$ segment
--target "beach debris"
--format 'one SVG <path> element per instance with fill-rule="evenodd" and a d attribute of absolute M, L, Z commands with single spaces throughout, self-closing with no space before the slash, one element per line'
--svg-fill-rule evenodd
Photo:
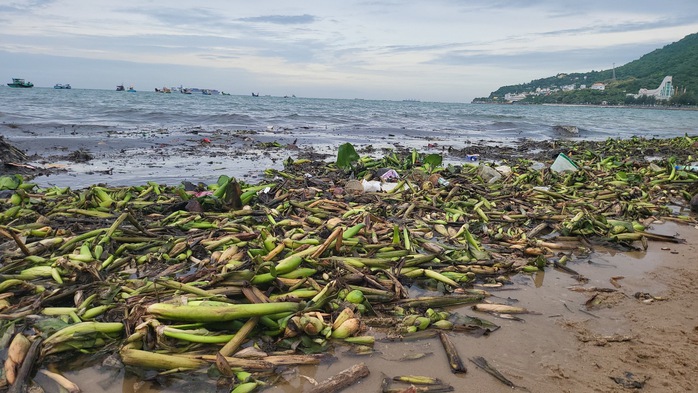
<path fill-rule="evenodd" d="M 498 181 L 502 178 L 502 174 L 494 168 L 486 164 L 482 163 L 478 167 L 478 175 L 482 178 L 484 182 L 490 184 L 494 183 Z"/>
<path fill-rule="evenodd" d="M 610 377 L 614 382 L 621 386 L 625 388 L 632 389 L 640 389 L 644 388 L 645 384 L 649 379 L 649 377 L 642 377 L 641 379 L 631 372 L 627 371 L 622 376 Z"/>
<path fill-rule="evenodd" d="M 22 163 L 28 159 L 26 153 L 5 141 L 4 137 L 0 134 L 0 160 L 3 164 L 14 163 Z"/>
<path fill-rule="evenodd" d="M 552 165 L 550 167 L 551 170 L 555 172 L 564 172 L 568 171 L 575 172 L 579 169 L 578 165 L 570 158 L 564 153 L 559 153 Z"/>
<path fill-rule="evenodd" d="M 468 359 L 481 369 L 494 377 L 501 382 L 510 387 L 514 388 L 517 386 L 513 382 L 508 379 L 496 369 L 490 365 L 490 364 L 483 356 L 479 356 Z"/>
<path fill-rule="evenodd" d="M 382 380 L 381 392 L 386 393 L 411 392 L 429 392 L 433 393 L 454 391 L 454 387 L 448 384 L 443 383 L 440 379 L 432 377 L 415 375 L 402 375 L 400 376 L 396 376 L 391 379 L 386 377 Z M 399 384 L 409 384 L 409 387 L 391 387 L 392 382 L 396 382 Z"/>
<path fill-rule="evenodd" d="M 319 383 L 308 391 L 310 393 L 330 393 L 339 391 L 354 384 L 361 379 L 368 376 L 370 372 L 367 366 L 363 363 L 358 363 L 349 368 L 342 371 L 326 380 Z"/>
<path fill-rule="evenodd" d="M 457 349 L 448 336 L 445 332 L 439 332 L 439 337 L 448 359 L 449 365 L 453 373 L 466 373 L 467 369 L 462 360 L 459 354 Z"/>
<path fill-rule="evenodd" d="M 376 176 L 378 176 L 382 182 L 394 182 L 398 180 L 399 180 L 399 174 L 393 169 L 386 168 L 382 168 L 376 171 Z"/>
<path fill-rule="evenodd" d="M 454 306 L 469 305 L 498 317 L 511 318 L 528 310 L 527 306 L 488 303 L 493 291 L 516 288 L 513 276 L 534 268 L 538 272 L 551 265 L 577 276 L 572 266 L 596 244 L 625 250 L 654 241 L 681 242 L 677 237 L 654 235 L 645 228 L 647 218 L 696 223 L 668 206 L 687 202 L 696 174 L 675 169 L 665 160 L 643 165 L 622 158 L 630 142 L 608 141 L 598 152 L 570 148 L 584 170 L 562 173 L 532 168 L 529 161 L 507 162 L 512 173 L 501 177 L 491 184 L 478 174 L 479 165 L 443 166 L 439 156 L 415 152 L 388 152 L 383 158 L 359 157 L 351 146 L 345 166 L 303 159 L 290 160 L 283 170 L 264 171 L 270 177 L 253 186 L 224 175 L 212 184 L 165 185 L 154 182 L 125 187 L 94 185 L 77 191 L 64 186 L 43 188 L 16 176 L 0 178 L 0 337 L 12 337 L 21 331 L 33 343 L 42 338 L 41 361 L 58 361 L 82 353 L 118 355 L 126 367 L 161 371 L 166 375 L 214 366 L 218 373 L 270 371 L 278 365 L 318 364 L 333 345 L 351 345 L 354 353 L 370 353 L 376 339 L 413 340 L 439 335 L 455 373 L 465 371 L 447 334 L 494 335 L 500 327 L 488 321 L 452 312 Z M 374 168 L 389 168 L 398 174 L 394 189 L 365 192 L 361 180 L 379 181 Z M 275 378 L 257 373 L 254 378 L 241 378 L 234 389 L 255 389 Z M 613 302 L 623 295 L 614 289 L 593 288 L 616 298 L 593 297 L 590 302 Z M 661 142 L 692 147 L 692 137 Z M 255 346 L 255 351 L 237 352 Z"/>
<path fill-rule="evenodd" d="M 347 142 L 339 146 L 337 155 L 336 164 L 338 168 L 344 169 L 348 169 L 351 167 L 351 163 L 359 160 L 360 158 L 353 145 Z"/>
<path fill-rule="evenodd" d="M 87 151 L 81 150 L 75 150 L 65 158 L 69 160 L 78 163 L 82 163 L 90 161 L 95 158 L 92 154 Z"/>
<path fill-rule="evenodd" d="M 632 296 L 635 298 L 642 301 L 644 303 L 648 304 L 654 301 L 663 301 L 668 299 L 664 297 L 655 296 L 647 292 L 637 292 Z"/>

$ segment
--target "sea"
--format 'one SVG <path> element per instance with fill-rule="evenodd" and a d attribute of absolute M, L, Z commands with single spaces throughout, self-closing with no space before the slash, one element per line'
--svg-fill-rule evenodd
<path fill-rule="evenodd" d="M 31 153 L 42 154 L 38 146 L 68 153 L 75 149 L 92 150 L 107 168 L 114 158 L 109 156 L 109 149 L 130 155 L 135 166 L 149 146 L 177 145 L 181 142 L 207 138 L 219 157 L 229 141 L 215 141 L 215 135 L 248 133 L 253 141 L 323 145 L 327 152 L 345 142 L 384 148 L 399 144 L 420 148 L 429 145 L 451 146 L 459 149 L 473 143 L 516 143 L 523 140 L 541 140 L 565 137 L 578 139 L 599 140 L 637 136 L 662 138 L 698 134 L 698 111 L 627 107 L 548 105 L 508 105 L 360 99 L 340 99 L 238 95 L 216 95 L 169 93 L 150 91 L 127 92 L 111 90 L 34 88 L 19 89 L 2 86 L 0 90 L 0 133 Z M 195 173 L 188 163 L 178 166 L 166 160 L 155 165 L 146 165 L 149 170 L 137 171 L 120 165 L 106 180 L 124 183 L 141 182 L 147 179 L 172 181 L 189 175 L 187 169 Z M 272 156 L 241 166 L 224 161 L 218 162 L 207 161 L 211 177 L 241 169 L 247 172 L 232 174 L 245 177 L 264 166 L 280 165 Z M 84 185 L 93 180 L 88 173 L 102 171 L 99 160 L 87 166 L 66 162 L 74 176 L 64 181 L 54 175 L 47 183 Z M 575 126 L 579 134 L 560 134 L 559 125 Z"/>

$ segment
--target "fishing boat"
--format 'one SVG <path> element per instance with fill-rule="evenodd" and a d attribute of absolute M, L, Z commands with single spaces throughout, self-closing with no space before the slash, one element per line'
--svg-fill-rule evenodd
<path fill-rule="evenodd" d="M 121 85 L 117 85 L 116 87 L 116 91 L 125 91 L 124 85 L 122 83 Z"/>
<path fill-rule="evenodd" d="M 31 88 L 34 86 L 32 82 L 27 82 L 23 79 L 19 78 L 12 78 L 12 83 L 10 83 L 6 84 L 10 87 L 17 88 Z"/>
<path fill-rule="evenodd" d="M 133 86 L 129 86 L 129 87 L 127 91 L 128 92 L 130 92 L 135 93 L 136 91 Z"/>
<path fill-rule="evenodd" d="M 69 84 L 55 84 L 54 87 L 54 89 L 72 89 L 71 85 Z"/>

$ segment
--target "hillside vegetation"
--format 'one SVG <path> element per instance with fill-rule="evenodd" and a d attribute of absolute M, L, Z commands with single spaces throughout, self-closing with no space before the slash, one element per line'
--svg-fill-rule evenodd
<path fill-rule="evenodd" d="M 538 88 L 554 90 L 566 85 L 575 85 L 575 91 L 555 91 L 547 95 L 530 95 L 520 102 L 531 103 L 604 104 L 613 105 L 629 104 L 648 105 L 660 104 L 669 105 L 696 105 L 696 97 L 698 97 L 698 32 L 687 36 L 678 41 L 644 55 L 640 58 L 615 69 L 616 78 L 613 80 L 613 69 L 583 73 L 560 74 L 555 76 L 535 80 L 523 84 L 503 86 L 491 93 L 489 97 L 477 98 L 473 102 L 503 102 L 506 94 L 528 93 Z M 673 76 L 673 86 L 678 89 L 678 93 L 668 101 L 655 100 L 654 97 L 641 97 L 637 99 L 627 94 L 637 94 L 640 88 L 656 89 L 666 75 Z M 592 84 L 600 81 L 606 85 L 603 91 L 588 89 Z M 582 84 L 586 85 L 587 89 L 578 89 Z"/>

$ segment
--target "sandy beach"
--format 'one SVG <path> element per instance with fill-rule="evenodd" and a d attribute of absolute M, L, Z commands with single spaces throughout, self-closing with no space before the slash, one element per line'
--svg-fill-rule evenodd
<path fill-rule="evenodd" d="M 650 241 L 648 250 L 623 252 L 593 246 L 591 252 L 570 262 L 569 267 L 588 279 L 583 283 L 568 273 L 555 269 L 515 277 L 516 290 L 492 292 L 495 297 L 506 299 L 535 312 L 518 320 L 496 319 L 463 306 L 457 311 L 490 319 L 502 327 L 489 335 L 476 337 L 455 333 L 450 334 L 465 360 L 481 355 L 522 390 L 573 392 L 685 392 L 698 390 L 698 365 L 694 361 L 698 348 L 698 288 L 695 284 L 698 279 L 698 228 L 695 223 L 648 221 L 649 231 L 685 238 L 684 244 Z M 308 142 L 316 136 L 235 132 L 225 133 L 193 132 L 187 137 L 149 134 L 141 138 L 74 139 L 67 136 L 55 139 L 33 138 L 6 139 L 30 156 L 28 164 L 37 168 L 20 170 L 27 175 L 39 174 L 39 184 L 82 187 L 87 184 L 128 182 L 150 179 L 176 184 L 177 180 L 210 181 L 219 175 L 201 169 L 238 167 L 240 178 L 251 183 L 261 177 L 260 165 L 281 167 L 285 158 L 333 159 L 332 142 L 316 144 Z M 268 390 L 274 392 L 301 392 L 310 388 L 313 380 L 322 380 L 358 362 L 366 362 L 372 374 L 345 392 L 377 391 L 384 376 L 414 374 L 438 377 L 461 391 L 507 392 L 512 390 L 467 360 L 468 374 L 451 374 L 437 338 L 416 342 L 377 342 L 373 355 L 357 356 L 344 347 L 335 349 L 337 361 L 315 367 L 301 367 L 284 374 L 284 382 Z M 159 386 L 157 382 L 143 382 L 126 375 L 121 383 L 105 386 L 102 375 L 94 367 L 78 370 L 62 370 L 67 377 L 95 387 L 94 392 L 178 392 L 181 385 Z M 483 145 L 471 146 L 467 152 L 482 154 L 493 160 L 519 155 L 544 160 L 557 153 L 555 142 L 538 142 L 516 147 Z M 403 146 L 450 152 L 439 140 L 414 140 Z M 381 152 L 381 144 L 390 145 L 396 143 L 389 138 L 371 146 L 357 144 L 357 150 Z M 77 151 L 90 154 L 90 159 L 81 161 L 70 158 Z M 457 160 L 466 150 L 453 150 L 446 159 Z M 409 361 L 404 358 L 417 354 L 429 354 L 425 358 Z"/>

